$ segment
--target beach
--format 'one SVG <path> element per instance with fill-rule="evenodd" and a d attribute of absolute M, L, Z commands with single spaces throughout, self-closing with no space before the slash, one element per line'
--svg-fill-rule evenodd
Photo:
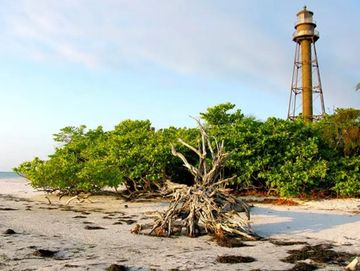
<path fill-rule="evenodd" d="M 253 206 L 251 210 L 251 223 L 253 230 L 264 239 L 257 241 L 243 241 L 241 247 L 224 247 L 219 245 L 209 236 L 190 238 L 186 236 L 167 238 L 133 234 L 131 230 L 135 225 L 150 222 L 154 212 L 165 210 L 167 201 L 127 202 L 114 196 L 92 196 L 83 202 L 73 200 L 66 206 L 67 197 L 59 198 L 55 196 L 50 196 L 50 205 L 43 192 L 35 191 L 24 178 L 0 179 L 0 270 L 105 270 L 110 267 L 125 270 L 298 270 L 293 268 L 303 263 L 316 266 L 318 270 L 341 270 L 356 256 L 360 256 L 360 199 L 336 199 L 316 201 L 299 201 L 299 205 L 292 206 L 264 203 L 258 198 L 249 198 Z M 305 247 L 315 247 L 345 255 L 342 259 L 324 262 L 320 262 L 312 257 L 289 262 L 290 251 L 300 250 Z M 252 261 L 237 263 L 223 263 L 220 259 L 224 256 L 250 257 Z"/>

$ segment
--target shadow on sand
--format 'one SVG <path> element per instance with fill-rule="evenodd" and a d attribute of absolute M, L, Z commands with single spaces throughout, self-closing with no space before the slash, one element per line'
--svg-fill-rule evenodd
<path fill-rule="evenodd" d="M 359 223 L 360 228 L 360 215 L 350 214 L 345 214 L 325 213 L 320 211 L 302 210 L 276 210 L 265 207 L 254 207 L 251 211 L 252 216 L 259 216 L 256 220 L 255 224 L 252 226 L 255 232 L 264 237 L 274 234 L 292 234 L 308 232 L 314 232 L 314 233 L 330 229 L 337 227 L 341 227 L 351 223 Z"/>

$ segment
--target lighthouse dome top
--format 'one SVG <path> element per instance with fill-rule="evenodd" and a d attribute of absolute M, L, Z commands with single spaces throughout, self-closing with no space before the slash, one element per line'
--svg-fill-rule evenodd
<path fill-rule="evenodd" d="M 303 10 L 299 11 L 297 14 L 297 21 L 295 25 L 295 29 L 298 25 L 306 23 L 307 24 L 313 24 L 314 28 L 316 25 L 316 24 L 314 20 L 313 19 L 313 12 L 309 10 L 308 10 L 306 6 L 304 6 Z"/>
<path fill-rule="evenodd" d="M 307 39 L 311 40 L 315 42 L 319 39 L 319 33 L 316 29 L 315 31 L 316 25 L 316 24 L 314 20 L 313 19 L 313 12 L 307 9 L 306 5 L 302 10 L 297 13 L 297 21 L 295 24 L 295 28 L 296 30 L 293 35 L 293 39 L 295 42 L 299 42 L 302 40 Z"/>

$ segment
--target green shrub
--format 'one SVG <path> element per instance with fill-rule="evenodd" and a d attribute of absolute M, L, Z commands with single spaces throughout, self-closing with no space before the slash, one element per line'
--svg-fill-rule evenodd
<path fill-rule="evenodd" d="M 332 175 L 333 180 L 335 185 L 332 189 L 340 196 L 360 196 L 360 156 L 354 156 L 352 157 L 344 157 L 337 161 L 333 162 L 332 166 L 336 170 L 333 170 Z"/>
<path fill-rule="evenodd" d="M 337 109 L 335 114 L 327 116 L 324 120 L 313 124 L 304 124 L 300 119 L 292 121 L 269 117 L 265 122 L 245 115 L 230 102 L 209 108 L 200 115 L 210 136 L 224 141 L 225 149 L 230 154 L 223 171 L 223 177 L 237 176 L 231 185 L 239 190 L 252 189 L 271 192 L 281 196 L 293 196 L 312 193 L 318 190 L 331 192 L 341 196 L 360 196 L 359 176 L 360 157 L 360 110 L 352 109 Z M 77 127 L 65 127 L 53 137 L 59 145 L 48 159 L 43 161 L 38 158 L 21 164 L 14 170 L 30 180 L 32 185 L 37 188 L 59 190 L 74 193 L 81 191 L 97 191 L 107 187 L 115 188 L 124 183 L 130 191 L 141 189 L 155 189 L 161 186 L 166 178 L 181 183 L 192 184 L 193 178 L 184 167 L 181 160 L 171 154 L 171 145 L 186 156 L 190 163 L 196 165 L 198 158 L 194 153 L 177 141 L 179 137 L 195 147 L 200 143 L 198 129 L 168 127 L 156 131 L 148 120 L 126 120 L 121 122 L 111 131 L 103 131 L 102 127 L 88 130 L 84 125 Z"/>

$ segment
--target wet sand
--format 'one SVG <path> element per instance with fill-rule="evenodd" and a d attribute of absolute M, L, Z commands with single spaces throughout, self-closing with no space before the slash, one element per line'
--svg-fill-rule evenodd
<path fill-rule="evenodd" d="M 278 206 L 271 204 L 255 203 L 251 211 L 252 216 L 251 223 L 255 232 L 264 237 L 264 240 L 252 242 L 242 242 L 246 246 L 232 248 L 219 246 L 207 236 L 196 238 L 181 237 L 163 238 L 132 234 L 130 231 L 136 223 L 144 223 L 152 221 L 146 216 L 167 207 L 167 202 L 125 202 L 112 196 L 91 196 L 89 201 L 80 203 L 75 200 L 66 206 L 67 198 L 51 197 L 51 206 L 42 193 L 34 191 L 27 183 L 25 179 L 0 180 L 0 270 L 103 270 L 115 264 L 124 270 L 300 270 L 292 268 L 302 262 L 308 265 L 315 265 L 320 270 L 341 270 L 355 255 L 360 256 L 360 199 L 314 201 L 304 202 L 297 206 Z M 290 255 L 289 250 L 300 250 L 308 245 L 314 246 L 319 245 L 328 246 L 329 250 L 336 252 L 345 252 L 353 254 L 342 261 L 321 263 L 308 259 L 286 262 L 282 261 Z M 222 256 L 235 256 L 252 257 L 253 261 L 242 263 L 222 263 Z M 9 229 L 16 233 L 12 235 Z"/>

